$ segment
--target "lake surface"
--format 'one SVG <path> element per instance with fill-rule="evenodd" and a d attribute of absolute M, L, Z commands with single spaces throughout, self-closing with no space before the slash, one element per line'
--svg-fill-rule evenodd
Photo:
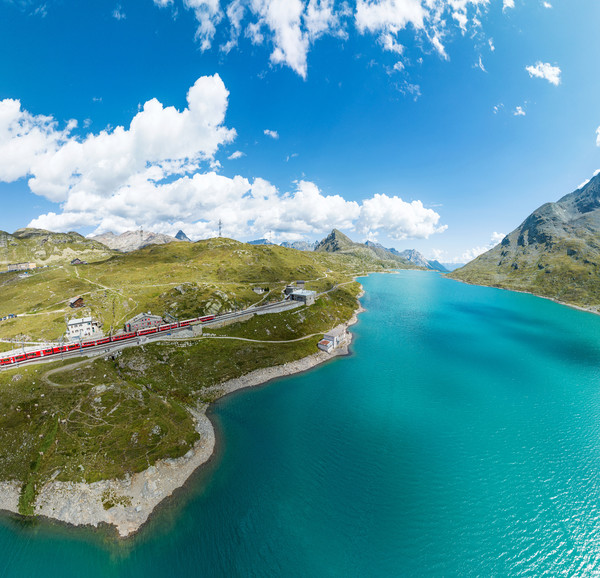
<path fill-rule="evenodd" d="M 354 331 L 353 356 L 339 359 L 306 373 L 239 393 L 220 401 L 211 413 L 221 441 L 217 456 L 131 540 L 121 544 L 95 531 L 73 529 L 50 523 L 25 524 L 7 516 L 0 517 L 0 577 L 42 575 L 46 577 L 261 576 L 588 576 L 600 574 L 600 318 L 527 295 L 464 285 L 432 273 L 402 272 L 396 275 L 373 275 L 364 280 L 366 309 Z"/>

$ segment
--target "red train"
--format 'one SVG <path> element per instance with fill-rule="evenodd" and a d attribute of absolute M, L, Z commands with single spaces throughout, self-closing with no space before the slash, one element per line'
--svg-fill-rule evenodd
<path fill-rule="evenodd" d="M 8 366 L 35 359 L 102 345 L 110 343 L 130 340 L 138 337 L 156 333 L 164 332 L 179 328 L 188 326 L 194 323 L 204 323 L 215 319 L 215 315 L 201 317 L 185 320 L 185 321 L 161 325 L 157 327 L 141 330 L 134 332 L 121 333 L 108 337 L 77 343 L 68 344 L 32 351 L 9 357 L 0 358 L 0 367 Z"/>

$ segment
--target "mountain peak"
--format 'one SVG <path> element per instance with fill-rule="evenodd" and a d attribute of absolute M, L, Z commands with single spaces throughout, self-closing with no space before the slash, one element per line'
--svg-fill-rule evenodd
<path fill-rule="evenodd" d="M 181 230 L 180 229 L 176 235 L 175 234 L 175 239 L 182 241 L 191 242 L 191 239 Z"/>
<path fill-rule="evenodd" d="M 331 252 L 340 251 L 351 247 L 356 244 L 347 236 L 337 229 L 333 229 L 330 234 L 318 243 L 315 249 L 317 251 L 324 251 Z"/>

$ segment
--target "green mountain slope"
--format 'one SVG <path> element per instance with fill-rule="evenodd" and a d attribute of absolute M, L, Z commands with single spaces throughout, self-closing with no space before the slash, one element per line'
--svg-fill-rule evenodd
<path fill-rule="evenodd" d="M 25 262 L 33 262 L 40 266 L 44 265 L 65 264 L 76 258 L 89 262 L 104 260 L 114 253 L 107 247 L 99 242 L 88 239 L 75 232 L 63 233 L 56 233 L 40 229 L 22 228 L 11 234 L 0 230 L 0 268 L 5 269 L 10 264 Z"/>
<path fill-rule="evenodd" d="M 24 279 L 13 273 L 0 275 L 0 318 L 14 313 L 21 316 L 0 322 L 0 338 L 30 341 L 59 338 L 65 331 L 67 317 L 90 315 L 102 322 L 104 332 L 121 328 L 126 320 L 141 312 L 149 311 L 161 315 L 168 314 L 180 319 L 244 308 L 261 300 L 279 300 L 286 284 L 299 279 L 309 282 L 308 288 L 320 291 L 329 289 L 337 282 L 346 281 L 354 275 L 370 270 L 397 267 L 394 262 L 388 261 L 382 264 L 364 261 L 352 255 L 298 251 L 273 245 L 251 245 L 226 238 L 219 238 L 190 243 L 181 242 L 149 246 L 130 253 L 118 253 L 103 261 L 75 267 L 50 266 Z M 69 308 L 68 300 L 77 295 L 83 296 L 86 307 L 76 311 Z M 269 295 L 256 295 L 254 287 L 269 287 Z"/>
<path fill-rule="evenodd" d="M 600 306 L 600 175 L 597 175 L 583 187 L 553 203 L 547 203 L 536 210 L 516 229 L 504 238 L 501 243 L 465 266 L 450 274 L 450 277 L 468 282 L 530 292 L 564 302 L 593 308 Z"/>

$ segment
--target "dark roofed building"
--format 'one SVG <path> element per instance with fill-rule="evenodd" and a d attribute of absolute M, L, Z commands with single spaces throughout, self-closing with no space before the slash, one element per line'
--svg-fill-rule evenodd
<path fill-rule="evenodd" d="M 79 296 L 75 297 L 73 297 L 69 302 L 69 306 L 72 308 L 77 308 L 82 307 L 84 306 L 84 302 L 83 297 Z"/>
<path fill-rule="evenodd" d="M 130 332 L 137 331 L 150 328 L 157 327 L 163 323 L 162 317 L 148 313 L 141 313 L 137 315 L 133 318 L 126 322 L 125 327 L 125 331 Z"/>

